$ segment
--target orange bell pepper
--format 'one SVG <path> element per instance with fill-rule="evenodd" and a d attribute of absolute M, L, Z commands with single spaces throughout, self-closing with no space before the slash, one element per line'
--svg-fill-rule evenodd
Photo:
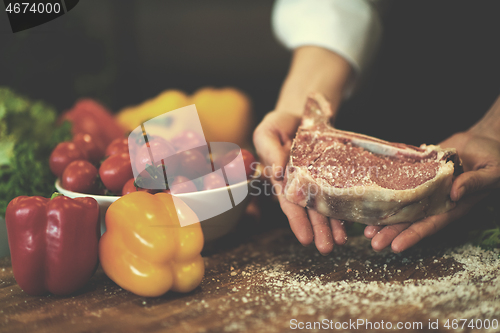
<path fill-rule="evenodd" d="M 200 223 L 180 227 L 182 220 L 192 221 L 198 219 L 193 211 L 185 203 L 176 199 L 175 206 L 172 196 L 166 193 L 159 193 L 155 195 L 145 192 L 133 192 L 122 197 L 113 203 L 108 209 L 106 215 L 106 226 L 107 230 L 103 235 L 99 244 L 99 256 L 102 267 L 107 276 L 120 286 L 138 295 L 152 297 L 161 295 L 170 290 L 181 292 L 188 292 L 196 288 L 200 283 L 204 274 L 204 262 L 200 253 L 203 247 L 204 239 Z"/>

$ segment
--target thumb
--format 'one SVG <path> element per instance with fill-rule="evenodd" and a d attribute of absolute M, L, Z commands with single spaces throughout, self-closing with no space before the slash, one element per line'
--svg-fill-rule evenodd
<path fill-rule="evenodd" d="M 281 141 L 277 133 L 269 131 L 261 131 L 263 132 L 256 131 L 254 134 L 254 143 L 257 152 L 262 162 L 267 166 L 271 166 L 271 175 L 267 174 L 266 176 L 270 176 L 272 179 L 279 180 L 283 178 L 285 167 L 288 161 L 289 155 L 289 148 L 282 146 Z"/>
<path fill-rule="evenodd" d="M 484 190 L 491 189 L 500 186 L 500 167 L 486 167 L 481 169 L 466 172 L 457 177 L 452 186 L 450 196 L 453 201 L 458 201 L 465 196 Z"/>

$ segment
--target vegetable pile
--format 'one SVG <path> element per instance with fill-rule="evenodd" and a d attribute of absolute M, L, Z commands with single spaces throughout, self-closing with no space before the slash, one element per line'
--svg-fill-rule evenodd
<path fill-rule="evenodd" d="M 33 102 L 5 88 L 0 88 L 0 213 L 5 216 L 15 279 L 23 290 L 29 295 L 41 295 L 49 292 L 58 295 L 70 295 L 85 285 L 96 269 L 99 255 L 104 272 L 120 286 L 139 295 L 158 296 L 168 291 L 189 292 L 198 286 L 204 274 L 204 262 L 200 253 L 204 244 L 203 234 L 196 214 L 173 194 L 213 189 L 247 180 L 253 173 L 254 156 L 246 150 L 237 149 L 212 157 L 204 138 L 189 130 L 182 132 L 170 140 L 155 136 L 144 137 L 138 142 L 125 136 L 125 130 L 111 112 L 98 102 L 90 99 L 82 99 L 58 118 L 55 110 L 41 102 Z M 110 206 L 106 214 L 107 231 L 100 240 L 99 206 L 97 201 L 90 197 L 72 199 L 56 193 L 48 200 L 57 177 L 64 189 L 79 193 L 123 196 Z M 146 120 L 160 111 L 165 112 L 175 108 L 165 108 L 169 93 L 154 101 L 155 108 L 139 108 L 120 113 Z M 239 109 L 241 114 L 249 114 L 249 104 L 242 93 L 225 89 L 220 94 L 243 103 Z M 223 177 L 212 171 L 223 166 L 225 171 Z M 134 169 L 143 171 L 134 179 Z M 181 228 L 187 218 L 191 225 Z M 142 241 L 134 244 L 138 234 Z M 155 156 L 167 156 L 156 161 Z"/>
<path fill-rule="evenodd" d="M 141 137 L 136 144 L 125 137 L 125 128 L 131 130 L 133 126 L 190 102 L 186 94 L 178 91 L 166 91 L 154 99 L 145 102 L 137 107 L 130 107 L 119 112 L 116 118 L 103 106 L 96 101 L 85 99 L 78 101 L 73 108 L 64 114 L 62 118 L 72 122 L 73 139 L 59 144 L 53 150 L 49 160 L 52 173 L 61 180 L 61 186 L 67 190 L 81 193 L 105 195 L 124 195 L 132 192 L 148 190 L 151 194 L 162 190 L 175 194 L 212 189 L 226 186 L 226 182 L 222 176 L 213 173 L 212 163 L 205 138 L 190 130 L 182 132 L 168 141 L 161 137 Z M 236 165 L 242 160 L 245 165 L 247 179 L 253 171 L 250 166 L 255 160 L 251 153 L 243 149 L 240 156 L 236 150 L 219 157 L 215 164 L 224 165 L 227 172 L 228 182 L 233 183 L 238 171 Z M 249 103 L 244 94 L 231 88 L 217 90 L 216 99 L 210 94 L 205 98 L 202 109 L 210 109 L 206 104 L 212 100 L 230 96 L 234 97 L 229 104 L 236 106 L 236 100 L 242 103 L 238 109 L 246 115 L 249 111 Z M 151 161 L 151 156 L 171 156 L 164 160 Z M 146 170 L 134 181 L 134 170 Z"/>

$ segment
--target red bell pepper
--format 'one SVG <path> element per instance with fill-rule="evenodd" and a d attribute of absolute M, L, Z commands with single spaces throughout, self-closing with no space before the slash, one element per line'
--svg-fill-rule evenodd
<path fill-rule="evenodd" d="M 65 295 L 70 294 L 84 286 L 96 270 L 98 262 L 98 244 L 100 236 L 99 209 L 97 201 L 91 197 L 73 199 L 61 195 L 57 193 L 50 199 L 38 196 L 21 196 L 14 199 L 8 205 L 5 217 L 14 276 L 18 284 L 29 295 L 40 295 L 49 292 L 58 295 Z"/>

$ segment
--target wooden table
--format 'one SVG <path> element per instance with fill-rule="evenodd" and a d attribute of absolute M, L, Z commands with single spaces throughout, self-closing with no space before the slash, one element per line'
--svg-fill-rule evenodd
<path fill-rule="evenodd" d="M 207 244 L 203 253 L 206 265 L 206 275 L 200 287 L 188 294 L 168 293 L 162 297 L 148 298 L 137 296 L 120 288 L 99 269 L 84 290 L 70 297 L 58 297 L 51 295 L 40 297 L 27 296 L 17 285 L 13 276 L 9 258 L 0 259 L 0 332 L 31 332 L 35 331 L 66 332 L 78 331 L 97 332 L 289 332 L 293 318 L 303 322 L 324 320 L 349 321 L 363 316 L 372 320 L 406 320 L 428 322 L 429 314 L 418 308 L 391 304 L 380 305 L 385 308 L 377 313 L 354 314 L 357 304 L 361 307 L 381 297 L 368 291 L 364 296 L 359 292 L 363 285 L 372 286 L 377 283 L 390 283 L 399 289 L 407 281 L 413 281 L 409 285 L 455 274 L 463 269 L 461 264 L 442 255 L 450 245 L 442 241 L 430 240 L 404 254 L 394 254 L 389 251 L 375 253 L 363 236 L 351 238 L 344 247 L 338 247 L 329 256 L 320 256 L 314 246 L 304 247 L 299 244 L 287 226 L 285 218 L 274 205 L 266 208 L 267 219 L 244 218 L 235 232 L 212 244 Z M 352 288 L 353 304 L 349 304 L 350 297 L 332 300 L 340 295 L 349 295 L 344 288 Z M 437 332 L 450 332 L 442 327 Z M 499 295 L 489 295 L 494 298 L 499 299 Z"/>

